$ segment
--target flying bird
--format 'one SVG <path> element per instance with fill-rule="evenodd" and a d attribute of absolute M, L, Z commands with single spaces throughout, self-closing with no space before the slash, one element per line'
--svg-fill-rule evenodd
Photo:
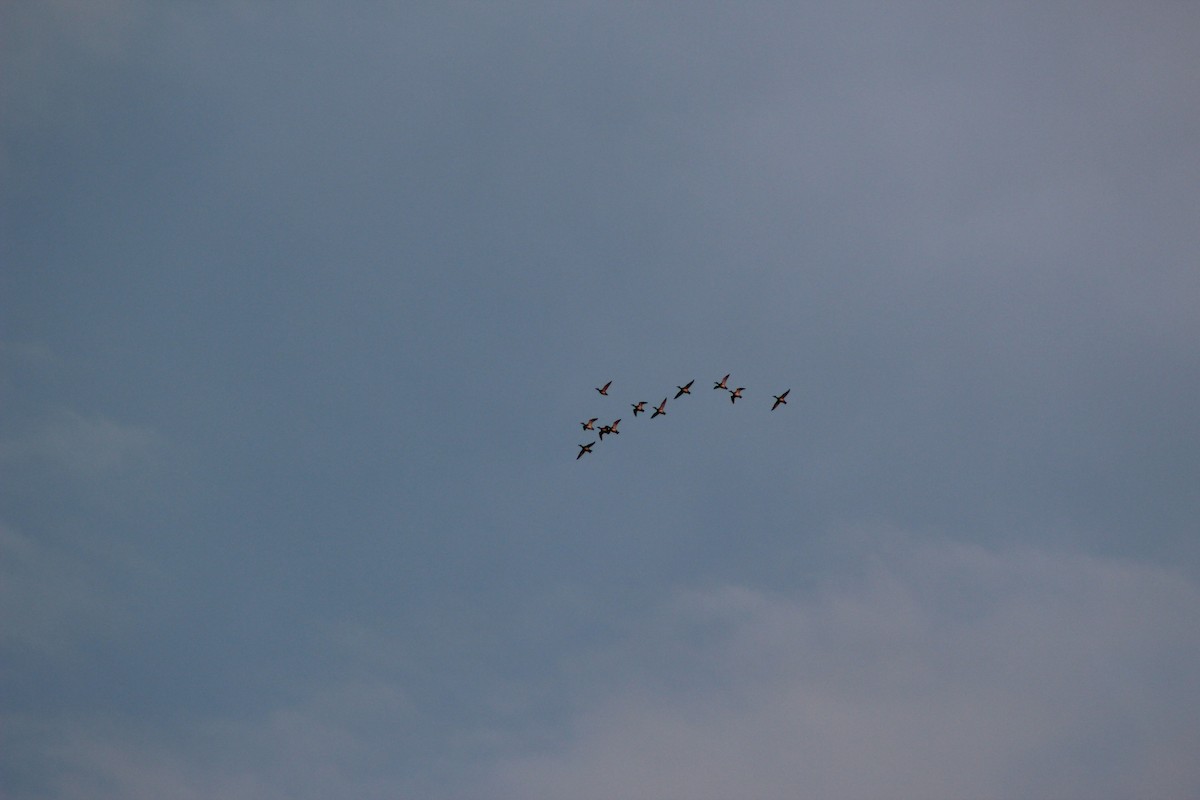
<path fill-rule="evenodd" d="M 635 404 L 631 404 L 633 409 L 633 413 L 635 417 L 640 413 L 644 413 L 644 406 L 646 405 L 646 401 L 641 401 Z"/>
<path fill-rule="evenodd" d="M 743 396 L 742 393 L 745 387 L 739 387 L 734 390 L 729 390 L 731 395 L 730 399 L 731 403 L 735 403 L 737 398 L 738 399 Z"/>
<path fill-rule="evenodd" d="M 727 381 L 730 376 L 731 375 L 727 374 L 719 381 L 714 383 L 714 390 L 719 389 L 728 390 Z"/>
<path fill-rule="evenodd" d="M 777 396 L 772 396 L 775 398 L 775 402 L 772 407 L 772 411 L 780 405 L 782 404 L 786 404 L 786 398 L 790 391 L 790 389 Z"/>
<path fill-rule="evenodd" d="M 694 382 L 694 379 L 683 386 L 677 386 L 678 391 L 674 398 L 677 399 L 681 396 L 685 394 L 690 394 L 690 388 Z"/>
<path fill-rule="evenodd" d="M 657 407 L 652 415 L 652 419 L 660 415 L 665 415 L 665 406 L 668 399 L 664 397 L 662 403 Z"/>
<path fill-rule="evenodd" d="M 592 448 L 595 442 L 579 445 L 580 451 L 577 455 L 576 459 L 578 460 L 586 453 L 592 453 Z"/>
<path fill-rule="evenodd" d="M 594 430 L 594 424 L 599 418 L 592 418 L 586 421 L 581 422 L 582 430 Z"/>
<path fill-rule="evenodd" d="M 607 434 L 619 434 L 617 427 L 622 420 L 618 419 L 610 425 L 602 426 L 599 432 L 600 439 L 602 440 L 603 436 Z"/>
<path fill-rule="evenodd" d="M 610 380 L 601 387 L 596 387 L 596 391 L 602 395 L 607 396 L 608 392 L 608 389 L 611 385 L 612 381 Z"/>

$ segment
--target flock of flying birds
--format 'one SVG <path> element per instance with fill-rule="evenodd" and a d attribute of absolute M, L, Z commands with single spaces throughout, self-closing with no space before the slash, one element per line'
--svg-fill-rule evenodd
<path fill-rule="evenodd" d="M 601 442 L 606 435 L 619 435 L 618 425 L 621 421 L 620 417 L 608 425 L 603 425 L 597 429 L 595 425 L 599 418 L 594 417 L 580 423 L 584 431 L 598 431 L 598 437 Z M 714 383 L 713 389 L 727 391 L 730 395 L 731 404 L 742 398 L 745 387 L 729 388 L 727 384 L 730 374 L 726 374 L 723 378 Z M 682 386 L 677 386 L 677 391 L 673 399 L 679 399 L 682 395 L 691 395 L 691 388 L 695 381 L 694 379 Z M 774 411 L 779 406 L 787 403 L 786 398 L 790 391 L 789 389 L 778 395 L 773 395 L 774 402 L 770 410 Z M 668 398 L 664 397 L 661 403 L 653 409 L 650 419 L 666 414 L 666 406 Z M 576 460 L 591 452 L 596 441 L 588 443 L 578 445 L 579 449 Z M 631 404 L 634 417 L 646 411 L 647 400 Z M 608 396 L 608 390 L 612 384 L 611 380 L 602 386 L 594 388 L 601 396 Z"/>

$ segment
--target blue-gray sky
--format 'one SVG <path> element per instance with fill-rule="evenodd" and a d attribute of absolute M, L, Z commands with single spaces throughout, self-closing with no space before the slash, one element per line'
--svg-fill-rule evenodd
<path fill-rule="evenodd" d="M 826 798 L 1181 797 L 1200 795 L 1200 414 L 1200 8 L 1190 3 L 367 4 L 60 0 L 0 6 L 0 793 L 7 798 Z M 580 419 L 622 417 L 621 432 L 576 462 Z M 629 411 L 695 378 L 696 388 L 652 422 Z M 735 406 L 709 386 L 728 371 L 747 396 Z M 789 387 L 789 405 L 771 413 L 771 395 Z"/>

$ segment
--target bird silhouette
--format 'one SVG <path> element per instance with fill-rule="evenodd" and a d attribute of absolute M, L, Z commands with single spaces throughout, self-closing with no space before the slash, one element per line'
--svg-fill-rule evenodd
<path fill-rule="evenodd" d="M 592 448 L 596 442 L 591 443 L 578 445 L 580 450 L 576 458 L 578 460 L 586 453 L 592 453 Z"/>
<path fill-rule="evenodd" d="M 633 413 L 635 417 L 640 413 L 644 413 L 645 409 L 646 401 L 641 401 L 635 404 L 631 404 L 633 409 Z"/>
<path fill-rule="evenodd" d="M 664 397 L 662 403 L 657 407 L 652 415 L 652 419 L 660 415 L 665 415 L 665 406 L 668 399 Z"/>
<path fill-rule="evenodd" d="M 739 387 L 734 390 L 730 390 L 731 398 L 730 396 L 731 403 L 735 403 L 737 398 L 738 399 L 743 396 L 742 393 L 745 387 Z"/>
<path fill-rule="evenodd" d="M 599 432 L 599 436 L 602 441 L 605 434 L 619 434 L 617 427 L 622 420 L 618 419 L 610 425 L 602 426 Z"/>
<path fill-rule="evenodd" d="M 677 386 L 678 391 L 674 398 L 677 399 L 681 396 L 685 394 L 690 394 L 690 388 L 694 382 L 694 379 L 683 386 Z"/>
<path fill-rule="evenodd" d="M 728 390 L 727 381 L 730 376 L 731 375 L 727 374 L 719 381 L 714 383 L 714 390 L 719 389 Z"/>
<path fill-rule="evenodd" d="M 775 400 L 771 410 L 775 410 L 779 405 L 787 403 L 786 398 L 790 391 L 790 389 L 784 392 L 780 395 L 774 396 Z"/>
<path fill-rule="evenodd" d="M 612 381 L 610 380 L 601 387 L 596 387 L 596 391 L 602 395 L 607 396 L 608 392 L 608 389 L 611 385 Z"/>
<path fill-rule="evenodd" d="M 594 424 L 599 418 L 592 418 L 588 420 L 580 423 L 583 430 L 594 430 Z"/>

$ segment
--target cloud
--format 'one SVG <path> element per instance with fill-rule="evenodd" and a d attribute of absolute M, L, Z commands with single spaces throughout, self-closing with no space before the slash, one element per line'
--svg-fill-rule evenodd
<path fill-rule="evenodd" d="M 114 616 L 113 600 L 98 582 L 95 569 L 90 569 L 84 559 L 39 543 L 0 523 L 0 648 L 10 648 L 15 645 L 41 652 L 57 651 L 68 641 L 94 628 L 100 619 Z"/>
<path fill-rule="evenodd" d="M 620 643 L 552 657 L 568 676 L 563 708 L 574 710 L 564 729 L 519 733 L 478 720 L 453 722 L 478 759 L 457 771 L 433 769 L 449 782 L 436 788 L 406 772 L 414 753 L 429 750 L 428 731 L 452 722 L 434 719 L 398 676 L 383 676 L 372 652 L 354 655 L 346 673 L 316 682 L 262 712 L 188 720 L 186 733 L 159 735 L 145 725 L 100 718 L 59 720 L 9 714 L 3 722 L 38 780 L 12 797 L 395 797 L 417 789 L 422 796 L 498 798 L 792 798 L 1183 797 L 1200 790 L 1200 771 L 1191 755 L 1200 744 L 1200 725 L 1191 712 L 1200 696 L 1193 666 L 1200 654 L 1195 615 L 1200 606 L 1200 586 L 1169 569 L 1137 562 L 1029 549 L 1003 552 L 886 534 L 862 536 L 860 565 L 799 596 L 736 586 L 676 592 Z"/>
<path fill-rule="evenodd" d="M 7 646 L 0 769 L 41 783 L 13 797 L 395 796 L 415 781 L 488 772 L 475 796 L 948 796 L 1196 794 L 1194 705 L 1196 456 L 1195 173 L 1196 14 L 1172 3 L 1137 10 L 887 7 L 654 10 L 526 4 L 480 15 L 454 10 L 355 12 L 317 3 L 282 10 L 238 1 L 209 6 L 51 1 L 0 6 L 0 200 L 13 209 L 14 333 L 62 351 L 46 386 L 0 382 L 26 414 L 0 414 L 0 640 Z M 733 370 L 751 389 L 735 411 L 714 392 L 575 470 L 572 431 L 606 375 L 631 393 Z M 870 567 L 853 572 L 807 556 L 833 521 L 869 517 L 991 541 L 992 551 L 867 537 Z M 1193 579 L 1132 561 L 1002 548 L 1046 529 L 1085 550 L 1187 554 Z M 344 641 L 311 647 L 314 614 L 349 621 Z M 771 416 L 757 398 L 791 385 L 794 405 Z M 10 724 L 13 708 L 63 715 Z M 161 570 L 148 578 L 128 566 L 139 558 Z M 309 699 L 279 699 L 302 683 Z"/>
<path fill-rule="evenodd" d="M 26 533 L 0 520 L 0 655 L 33 659 L 30 663 L 50 663 L 44 659 L 65 658 L 69 664 L 78 648 L 100 641 L 115 642 L 139 627 L 150 625 L 164 610 L 143 608 L 144 593 L 154 588 L 161 592 L 166 582 L 162 569 L 144 554 L 122 541 L 97 541 L 76 533 L 58 531 L 40 536 Z M 12 676 L 23 674 L 19 669 Z"/>
<path fill-rule="evenodd" d="M 1200 635 L 1193 621 L 1200 606 L 1200 586 L 1166 569 L 1129 562 L 1033 551 L 998 553 L 971 546 L 921 545 L 903 538 L 893 542 L 855 578 L 832 580 L 812 596 L 797 599 L 740 587 L 678 594 L 642 631 L 614 651 L 597 655 L 597 668 L 615 676 L 607 693 L 581 709 L 562 747 L 504 761 L 495 770 L 494 796 L 630 798 L 924 798 L 1029 796 L 1071 798 L 1191 796 L 1200 790 L 1200 770 L 1188 754 L 1200 747 L 1200 724 L 1186 711 L 1200 701 L 1200 684 L 1190 668 L 1200 654 Z"/>
<path fill-rule="evenodd" d="M 27 414 L 19 410 L 0 429 L 0 493 L 7 503 L 5 517 L 0 520 L 0 648 L 7 652 L 61 655 L 82 641 L 103 639 L 145 621 L 146 613 L 129 613 L 137 589 L 161 582 L 161 569 L 133 541 L 124 527 L 109 528 L 114 510 L 132 501 L 146 502 L 155 491 L 143 478 L 162 452 L 163 438 L 148 427 L 121 424 L 101 415 L 85 415 L 63 408 L 53 411 Z M 31 359 L 46 356 L 40 348 L 33 348 Z"/>
<path fill-rule="evenodd" d="M 146 427 L 125 425 L 99 415 L 86 416 L 69 409 L 61 409 L 50 414 L 28 431 L 0 441 L 0 467 L 31 460 L 55 466 L 83 476 L 97 476 L 145 462 L 161 445 L 161 439 L 154 431 Z"/>
<path fill-rule="evenodd" d="M 35 130 L 41 126 L 74 118 L 72 82 L 77 76 L 122 61 L 135 43 L 149 16 L 149 6 L 142 0 L 102 0 L 96 3 L 77 0 L 52 0 L 33 4 L 5 4 L 0 7 L 0 100 L 7 111 L 0 121 L 0 175 L 15 167 L 14 156 L 9 152 L 10 138 L 18 131 Z"/>
<path fill-rule="evenodd" d="M 9 756 L 33 767 L 28 785 L 15 788 L 10 797 L 115 798 L 181 800 L 204 797 L 245 798 L 318 798 L 334 796 L 394 797 L 405 781 L 385 768 L 386 779 L 379 779 L 380 765 L 389 763 L 396 744 L 391 725 L 409 720 L 411 701 L 394 684 L 370 679 L 340 679 L 267 713 L 239 719 L 190 721 L 188 733 L 176 736 L 133 729 L 124 721 L 98 718 L 49 719 L 15 714 L 0 716 L 6 734 L 11 738 Z"/>

